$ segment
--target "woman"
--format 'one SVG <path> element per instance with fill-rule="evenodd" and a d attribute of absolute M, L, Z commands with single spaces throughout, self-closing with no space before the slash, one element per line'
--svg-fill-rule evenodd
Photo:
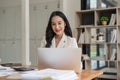
<path fill-rule="evenodd" d="M 75 38 L 73 38 L 72 33 L 69 22 L 68 21 L 66 17 L 62 12 L 58 11 L 54 11 L 51 15 L 49 19 L 48 26 L 47 24 L 46 34 L 45 38 L 41 41 L 41 47 L 45 48 L 43 47 L 50 48 L 78 48 L 78 46 Z M 81 64 L 81 69 L 82 67 L 82 62 Z"/>
<path fill-rule="evenodd" d="M 66 17 L 62 12 L 58 11 L 54 11 L 51 15 L 49 19 L 48 26 L 47 24 L 46 34 L 45 38 L 41 41 L 41 47 L 52 48 L 78 48 L 78 46 L 75 38 L 73 38 L 72 33 L 69 22 L 68 21 Z"/>

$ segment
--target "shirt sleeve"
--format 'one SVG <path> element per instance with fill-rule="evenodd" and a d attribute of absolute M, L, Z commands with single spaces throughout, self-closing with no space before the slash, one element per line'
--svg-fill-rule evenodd
<path fill-rule="evenodd" d="M 45 37 L 43 37 L 40 43 L 40 48 L 45 48 L 46 42 Z"/>
<path fill-rule="evenodd" d="M 77 43 L 76 38 L 70 38 L 69 36 L 68 42 L 69 43 L 67 43 L 69 48 L 78 48 L 78 47 Z"/>

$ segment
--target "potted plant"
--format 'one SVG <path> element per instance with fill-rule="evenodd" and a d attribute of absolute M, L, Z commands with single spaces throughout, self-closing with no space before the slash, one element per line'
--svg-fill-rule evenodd
<path fill-rule="evenodd" d="M 102 25 L 107 25 L 108 20 L 109 20 L 107 16 L 102 16 L 100 19 Z"/>

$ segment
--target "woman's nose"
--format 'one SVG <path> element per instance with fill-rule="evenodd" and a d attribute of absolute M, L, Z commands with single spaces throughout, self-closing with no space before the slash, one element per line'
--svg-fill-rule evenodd
<path fill-rule="evenodd" d="M 56 29 L 59 28 L 59 25 L 56 24 Z"/>

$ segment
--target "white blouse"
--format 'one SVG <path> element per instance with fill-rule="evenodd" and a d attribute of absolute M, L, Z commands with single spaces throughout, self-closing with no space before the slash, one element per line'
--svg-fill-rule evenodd
<path fill-rule="evenodd" d="M 57 46 L 57 47 L 56 46 L 55 41 L 55 37 L 53 38 L 52 43 L 50 48 L 73 48 L 78 48 L 77 42 L 75 38 L 70 38 L 72 37 L 66 36 L 64 33 L 60 41 Z M 46 43 L 45 37 L 44 37 L 41 42 L 41 43 L 40 47 L 43 48 L 45 47 Z"/>

